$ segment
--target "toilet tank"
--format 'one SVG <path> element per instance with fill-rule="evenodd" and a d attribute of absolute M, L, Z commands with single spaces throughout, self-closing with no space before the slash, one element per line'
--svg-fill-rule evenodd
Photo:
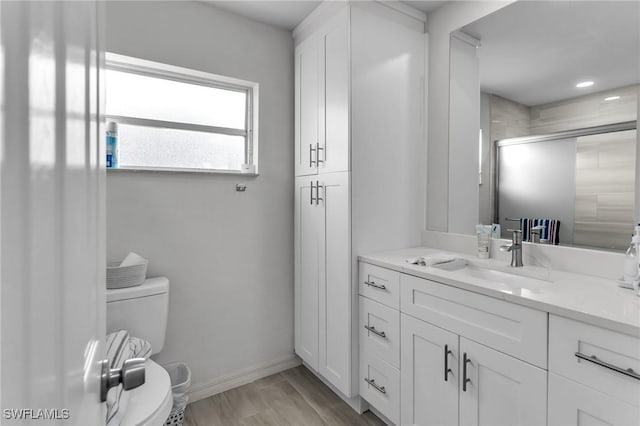
<path fill-rule="evenodd" d="M 127 330 L 132 337 L 138 337 L 148 341 L 151 345 L 153 354 L 160 352 L 164 346 L 168 313 L 169 291 L 169 280 L 164 277 L 147 278 L 140 286 L 117 289 L 106 289 L 107 307 L 106 312 L 107 334 L 123 329 Z"/>

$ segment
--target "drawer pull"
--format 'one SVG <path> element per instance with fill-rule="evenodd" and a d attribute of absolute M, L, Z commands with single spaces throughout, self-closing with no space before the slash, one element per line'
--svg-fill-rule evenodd
<path fill-rule="evenodd" d="M 449 373 L 452 373 L 452 371 L 448 366 L 448 356 L 453 353 L 452 352 L 452 351 L 448 349 L 448 345 L 446 344 L 445 343 L 444 350 L 444 381 L 448 381 L 448 377 Z"/>
<path fill-rule="evenodd" d="M 384 331 L 380 331 L 376 330 L 374 326 L 372 326 L 364 325 L 364 328 L 373 333 L 383 338 L 386 338 L 386 334 Z"/>
<path fill-rule="evenodd" d="M 381 393 L 384 394 L 386 394 L 386 390 L 384 386 L 379 386 L 376 384 L 374 379 L 370 379 L 366 378 L 364 380 L 375 389 Z"/>
<path fill-rule="evenodd" d="M 578 358 L 595 364 L 635 379 L 640 381 L 640 374 L 636 373 L 632 368 L 624 369 L 600 360 L 594 355 L 590 356 L 585 355 L 577 351 L 574 355 Z"/>
<path fill-rule="evenodd" d="M 374 283 L 376 282 L 370 281 L 364 281 L 364 284 L 368 285 L 368 286 L 376 288 L 381 290 L 385 290 L 386 288 L 386 286 L 385 285 L 381 285 Z"/>
<path fill-rule="evenodd" d="M 470 380 L 472 379 L 467 378 L 467 364 L 472 362 L 471 361 L 467 356 L 466 351 L 463 355 L 463 391 L 466 392 L 467 390 L 467 383 L 472 381 Z"/>

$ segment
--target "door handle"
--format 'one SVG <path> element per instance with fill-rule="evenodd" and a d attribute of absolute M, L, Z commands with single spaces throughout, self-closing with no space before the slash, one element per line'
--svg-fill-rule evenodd
<path fill-rule="evenodd" d="M 125 360 L 121 369 L 111 369 L 108 358 L 102 361 L 101 378 L 101 402 L 107 401 L 107 394 L 110 388 L 123 384 L 123 390 L 130 390 L 138 387 L 144 384 L 146 379 L 145 368 L 145 358 L 134 358 Z"/>
<path fill-rule="evenodd" d="M 311 181 L 310 194 L 310 204 L 313 205 L 315 198 L 313 196 L 314 185 L 313 181 Z"/>
<path fill-rule="evenodd" d="M 446 344 L 445 343 L 444 350 L 444 381 L 448 381 L 448 377 L 449 373 L 452 373 L 452 371 L 448 366 L 448 358 L 449 354 L 452 354 L 452 351 L 448 349 L 448 345 Z"/>
<path fill-rule="evenodd" d="M 325 148 L 320 146 L 318 142 L 316 145 L 316 157 L 317 165 L 319 166 L 320 163 L 324 163 L 325 162 L 324 158 L 322 161 L 320 158 L 320 151 L 323 151 L 323 158 L 325 155 Z"/>
<path fill-rule="evenodd" d="M 324 201 L 324 198 L 321 198 L 320 195 L 320 188 L 324 188 L 324 186 L 320 185 L 318 180 L 317 182 L 316 180 L 316 205 L 318 205 L 320 201 Z"/>
<path fill-rule="evenodd" d="M 472 362 L 471 361 L 467 356 L 466 351 L 463 355 L 463 391 L 466 392 L 467 390 L 467 383 L 472 382 L 470 381 L 472 380 L 467 377 L 467 364 Z"/>
<path fill-rule="evenodd" d="M 314 164 L 317 164 L 315 160 L 313 160 L 313 154 L 314 150 L 317 154 L 316 148 L 313 148 L 313 144 L 309 144 L 309 167 L 313 167 Z M 316 157 L 317 159 L 317 155 L 316 153 Z"/>

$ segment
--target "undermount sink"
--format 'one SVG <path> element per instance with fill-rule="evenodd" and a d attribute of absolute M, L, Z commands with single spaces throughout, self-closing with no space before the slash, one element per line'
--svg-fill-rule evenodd
<path fill-rule="evenodd" d="M 485 280 L 504 291 L 510 291 L 523 289 L 534 290 L 542 286 L 548 285 L 552 282 L 547 279 L 543 279 L 526 275 L 525 271 L 515 270 L 512 272 L 484 267 L 470 263 L 469 261 L 462 259 L 458 259 L 453 261 L 432 266 L 441 270 L 454 272 L 466 275 L 466 276 Z M 511 269 L 508 265 L 505 269 Z"/>

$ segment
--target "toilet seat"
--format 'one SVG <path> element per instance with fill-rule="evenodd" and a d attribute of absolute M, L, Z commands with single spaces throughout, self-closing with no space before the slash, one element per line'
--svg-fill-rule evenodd
<path fill-rule="evenodd" d="M 170 379 L 166 370 L 152 360 L 147 359 L 145 365 L 145 383 L 141 386 L 133 390 L 127 391 L 129 397 L 126 411 L 120 425 L 123 426 L 154 426 L 163 425 L 169 416 L 173 403 L 173 399 Z"/>

